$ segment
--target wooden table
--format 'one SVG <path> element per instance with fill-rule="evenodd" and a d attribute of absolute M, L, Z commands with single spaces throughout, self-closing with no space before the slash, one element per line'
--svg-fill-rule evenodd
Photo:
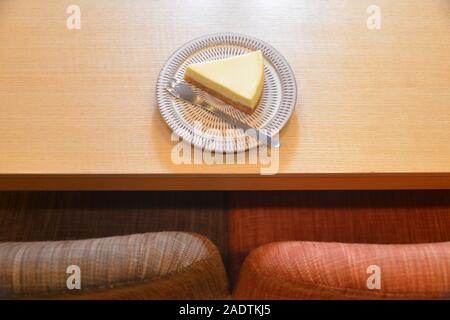
<path fill-rule="evenodd" d="M 212 1 L 80 0 L 74 1 L 81 9 L 81 30 L 69 30 L 66 26 L 68 1 L 50 0 L 35 1 L 1 0 L 0 5 L 0 189 L 43 190 L 161 189 L 333 189 L 450 188 L 450 2 L 446 0 L 375 1 L 381 10 L 381 30 L 369 30 L 366 23 L 369 15 L 366 10 L 374 1 L 355 0 L 341 1 Z M 177 165 L 172 161 L 171 152 L 177 143 L 171 140 L 171 132 L 162 120 L 155 99 L 155 86 L 158 74 L 167 57 L 182 44 L 198 36 L 218 32 L 238 32 L 265 40 L 281 51 L 291 65 L 296 75 L 299 91 L 295 113 L 281 134 L 278 175 L 260 176 L 260 165 Z"/>

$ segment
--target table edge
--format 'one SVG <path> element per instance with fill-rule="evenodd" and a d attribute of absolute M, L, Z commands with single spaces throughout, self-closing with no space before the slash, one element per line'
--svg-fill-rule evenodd
<path fill-rule="evenodd" d="M 120 191 L 157 190 L 163 191 L 176 190 L 315 190 L 378 190 L 401 189 L 450 189 L 450 172 L 443 173 L 324 173 L 263 175 L 253 174 L 203 174 L 199 175 L 187 174 L 147 175 L 143 174 L 0 174 L 0 191 L 67 191 L 76 190 L 91 191 L 116 190 Z"/>

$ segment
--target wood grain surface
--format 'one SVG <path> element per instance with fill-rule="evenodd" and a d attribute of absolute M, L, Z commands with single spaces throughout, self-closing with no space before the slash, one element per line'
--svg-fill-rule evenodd
<path fill-rule="evenodd" d="M 76 0 L 81 10 L 81 30 L 66 29 L 67 8 L 73 1 L 45 0 L 39 1 L 1 0 L 0 5 L 0 189 L 335 189 L 450 188 L 450 2 L 446 0 L 376 1 L 381 10 L 381 30 L 368 30 L 366 9 L 374 2 L 365 0 L 325 1 L 288 0 L 280 1 L 212 1 Z M 278 176 L 259 176 L 260 165 L 177 165 L 170 159 L 175 142 L 171 140 L 171 132 L 160 116 L 155 97 L 155 86 L 159 71 L 170 54 L 185 42 L 202 35 L 217 32 L 236 32 L 253 36 L 268 42 L 280 51 L 290 63 L 296 75 L 299 93 L 294 115 L 281 134 Z"/>

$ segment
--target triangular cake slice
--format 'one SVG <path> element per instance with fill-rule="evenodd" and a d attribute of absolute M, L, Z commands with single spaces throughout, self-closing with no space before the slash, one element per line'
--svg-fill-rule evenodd
<path fill-rule="evenodd" d="M 255 51 L 250 53 L 230 58 L 202 63 L 198 63 L 188 66 L 184 76 L 185 80 L 201 88 L 214 96 L 239 109 L 249 114 L 252 114 L 259 102 L 262 92 L 264 84 L 264 60 L 261 51 Z"/>

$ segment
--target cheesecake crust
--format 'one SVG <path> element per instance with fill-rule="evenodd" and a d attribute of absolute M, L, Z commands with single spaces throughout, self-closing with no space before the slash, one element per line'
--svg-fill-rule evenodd
<path fill-rule="evenodd" d="M 243 105 L 237 102 L 225 97 L 221 94 L 209 88 L 207 88 L 201 84 L 191 78 L 185 74 L 184 76 L 184 80 L 198 87 L 204 91 L 219 99 L 223 101 L 227 104 L 231 105 L 236 108 L 247 114 L 251 115 L 253 113 L 257 106 L 253 109 Z M 257 105 L 258 105 L 261 99 L 262 94 L 261 94 L 257 103 Z"/>

